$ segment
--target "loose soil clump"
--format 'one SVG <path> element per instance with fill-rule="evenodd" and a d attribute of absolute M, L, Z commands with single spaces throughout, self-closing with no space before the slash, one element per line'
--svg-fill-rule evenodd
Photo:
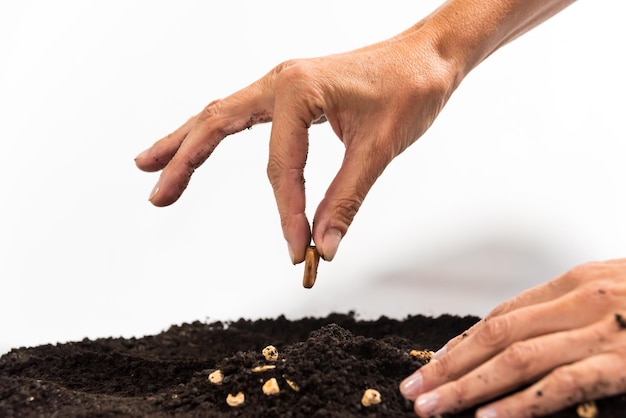
<path fill-rule="evenodd" d="M 410 316 L 401 321 L 382 317 L 374 321 L 359 320 L 351 313 L 289 321 L 284 317 L 252 321 L 243 319 L 233 322 L 194 323 L 175 326 L 157 335 L 140 338 L 108 338 L 53 345 L 15 349 L 0 358 L 0 417 L 215 417 L 312 418 L 389 417 L 415 417 L 411 403 L 404 400 L 398 390 L 398 382 L 430 360 L 427 354 L 439 348 L 451 338 L 468 329 L 479 318 L 443 315 L 439 317 Z M 626 396 L 621 395 L 596 402 L 599 417 L 622 417 L 626 408 Z M 575 418 L 579 416 L 575 406 L 552 416 Z M 474 412 L 470 410 L 450 417 L 474 417 Z"/>

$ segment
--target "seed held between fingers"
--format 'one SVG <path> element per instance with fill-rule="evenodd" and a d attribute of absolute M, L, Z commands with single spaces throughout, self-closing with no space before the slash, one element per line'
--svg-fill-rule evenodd
<path fill-rule="evenodd" d="M 310 246 L 306 249 L 305 258 L 305 268 L 303 280 L 303 286 L 306 288 L 312 288 L 315 283 L 320 256 L 318 251 L 315 246 Z"/>

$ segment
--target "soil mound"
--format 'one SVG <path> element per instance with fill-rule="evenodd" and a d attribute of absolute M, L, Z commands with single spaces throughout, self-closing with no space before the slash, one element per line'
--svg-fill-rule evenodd
<path fill-rule="evenodd" d="M 243 319 L 233 322 L 194 323 L 175 326 L 157 335 L 140 338 L 108 338 L 53 345 L 15 349 L 0 358 L 0 417 L 173 417 L 337 417 L 415 417 L 411 404 L 403 399 L 398 390 L 398 382 L 429 360 L 412 350 L 427 353 L 440 347 L 451 338 L 469 328 L 479 318 L 447 316 L 436 317 L 410 316 L 400 321 L 383 317 L 373 321 L 359 320 L 352 313 L 330 315 L 324 318 L 306 318 L 292 321 L 282 317 L 252 321 Z M 623 417 L 626 410 L 626 395 L 598 401 L 599 417 Z M 374 404 L 363 406 L 362 398 L 367 389 L 375 389 Z M 553 416 L 578 418 L 575 407 Z M 473 417 L 473 411 L 467 411 L 454 417 Z"/>

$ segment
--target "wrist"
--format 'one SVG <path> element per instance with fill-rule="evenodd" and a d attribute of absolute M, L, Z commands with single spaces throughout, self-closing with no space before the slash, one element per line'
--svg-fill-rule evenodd
<path fill-rule="evenodd" d="M 438 9 L 407 32 L 421 32 L 430 39 L 431 46 L 438 56 L 454 72 L 457 85 L 466 75 L 486 58 L 502 46 L 528 31 L 574 2 L 574 0 L 448 0 Z"/>

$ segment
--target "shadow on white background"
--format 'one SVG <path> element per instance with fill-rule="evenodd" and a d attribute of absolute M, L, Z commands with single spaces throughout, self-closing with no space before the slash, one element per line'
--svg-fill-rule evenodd
<path fill-rule="evenodd" d="M 310 291 L 301 288 L 302 266 L 290 266 L 265 168 L 269 125 L 258 126 L 226 140 L 196 174 L 181 201 L 168 208 L 153 208 L 146 199 L 157 177 L 136 170 L 132 157 L 212 101 L 248 84 L 285 59 L 345 51 L 392 36 L 431 12 L 441 2 L 428 0 L 384 9 L 377 3 L 350 1 L 308 7 L 280 2 L 223 2 L 214 7 L 204 2 L 13 2 L 0 5 L 0 282 L 0 354 L 14 347 L 109 336 L 142 336 L 185 321 L 285 316 L 293 318 L 353 310 L 362 317 L 455 314 L 483 315 L 499 303 L 582 262 L 623 256 L 626 245 L 623 98 L 626 94 L 622 48 L 624 5 L 618 0 L 602 2 L 578 2 L 558 16 L 494 54 L 466 79 L 430 130 L 389 167 L 371 191 L 333 262 L 321 264 L 317 285 Z M 311 129 L 311 150 L 306 172 L 310 215 L 341 162 L 342 148 L 327 125 Z"/>

